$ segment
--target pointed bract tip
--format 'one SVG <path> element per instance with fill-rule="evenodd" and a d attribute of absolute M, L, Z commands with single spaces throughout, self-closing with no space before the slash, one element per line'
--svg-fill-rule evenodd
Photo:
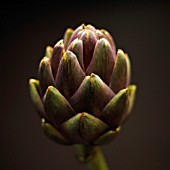
<path fill-rule="evenodd" d="M 80 26 L 84 29 L 86 28 L 86 27 L 84 23 Z"/>
<path fill-rule="evenodd" d="M 126 88 L 125 93 L 126 96 L 130 95 L 129 94 L 129 90 L 130 89 Z"/>
<path fill-rule="evenodd" d="M 82 112 L 81 114 L 80 112 L 80 120 L 81 120 L 88 114 L 86 112 Z"/>
<path fill-rule="evenodd" d="M 92 73 L 90 74 L 90 78 L 93 78 L 97 76 L 96 74 Z"/>
<path fill-rule="evenodd" d="M 87 77 L 90 81 L 92 84 L 92 80 L 98 76 L 93 73 L 91 73 L 89 77 L 88 75 Z"/>
<path fill-rule="evenodd" d="M 42 60 L 41 59 L 40 65 L 45 64 L 49 62 L 49 58 L 45 56 Z"/>
<path fill-rule="evenodd" d="M 117 54 L 118 55 L 120 55 L 126 58 L 128 58 L 128 54 L 123 51 L 122 49 L 118 49 Z"/>
<path fill-rule="evenodd" d="M 62 39 L 58 41 L 54 46 L 54 47 L 63 45 L 63 39 Z"/>
<path fill-rule="evenodd" d="M 52 48 L 52 47 L 48 45 L 46 48 L 48 50 Z"/>
<path fill-rule="evenodd" d="M 106 38 L 101 38 L 101 39 L 97 41 L 100 41 L 102 43 L 104 43 L 102 44 L 106 47 L 108 47 L 110 44 Z"/>
<path fill-rule="evenodd" d="M 124 51 L 122 49 L 118 49 L 117 54 L 122 55 L 124 55 Z"/>
<path fill-rule="evenodd" d="M 137 90 L 137 86 L 133 84 L 130 85 L 131 90 Z"/>
<path fill-rule="evenodd" d="M 116 132 L 120 132 L 121 128 L 121 126 L 120 126 L 116 128 Z"/>
<path fill-rule="evenodd" d="M 46 98 L 47 94 L 52 93 L 55 91 L 53 90 L 58 90 L 53 86 L 48 86 L 44 95 L 44 100 Z"/>
<path fill-rule="evenodd" d="M 104 29 L 99 30 L 105 35 L 109 35 L 108 31 L 107 31 Z"/>
<path fill-rule="evenodd" d="M 35 79 L 29 79 L 29 84 L 32 84 L 37 82 L 37 80 Z"/>
<path fill-rule="evenodd" d="M 59 92 L 58 89 L 53 86 L 48 86 L 48 88 L 47 89 L 44 97 L 45 97 L 47 93 L 54 93 Z"/>
<path fill-rule="evenodd" d="M 55 88 L 52 86 L 48 86 L 47 91 L 53 90 Z"/>
<path fill-rule="evenodd" d="M 67 28 L 67 30 L 65 31 L 69 32 L 72 31 L 70 32 L 75 31 L 71 28 Z"/>
<path fill-rule="evenodd" d="M 75 47 L 76 43 L 81 42 L 83 41 L 81 39 L 80 41 L 77 37 L 72 43 L 71 45 L 72 49 Z"/>
<path fill-rule="evenodd" d="M 74 57 L 73 53 L 70 51 L 68 50 L 64 53 L 63 58 L 65 61 L 69 58 L 72 57 Z"/>
<path fill-rule="evenodd" d="M 96 31 L 95 27 L 90 24 L 89 23 L 86 27 L 86 28 L 91 30 L 95 32 Z"/>
<path fill-rule="evenodd" d="M 53 48 L 51 46 L 47 46 L 45 50 L 45 56 L 49 58 L 51 58 L 53 52 Z"/>
<path fill-rule="evenodd" d="M 44 125 L 45 121 L 45 119 L 43 117 L 41 120 L 41 124 Z"/>

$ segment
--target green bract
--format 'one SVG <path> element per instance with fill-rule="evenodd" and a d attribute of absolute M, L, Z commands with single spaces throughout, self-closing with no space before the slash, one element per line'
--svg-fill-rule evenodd
<path fill-rule="evenodd" d="M 129 85 L 130 81 L 130 63 L 128 55 L 118 48 L 117 55 L 116 53 L 115 46 L 111 35 L 105 30 L 96 29 L 90 25 L 85 26 L 84 24 L 73 31 L 71 28 L 67 29 L 63 39 L 59 41 L 53 48 L 49 46 L 47 47 L 45 56 L 40 62 L 38 74 L 38 80 L 30 79 L 29 83 L 30 87 L 30 92 L 33 103 L 42 120 L 42 126 L 45 133 L 52 140 L 61 144 L 81 144 L 100 145 L 110 142 L 118 133 L 122 124 L 123 124 L 129 115 L 133 105 L 135 95 L 136 87 L 135 85 Z"/>

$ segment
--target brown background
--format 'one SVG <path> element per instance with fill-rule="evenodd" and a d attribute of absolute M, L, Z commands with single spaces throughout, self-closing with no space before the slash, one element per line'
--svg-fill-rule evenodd
<path fill-rule="evenodd" d="M 38 63 L 43 56 L 44 48 L 48 45 L 54 45 L 62 36 L 67 27 L 75 28 L 83 23 L 87 24 L 90 23 L 99 28 L 104 28 L 110 31 L 114 38 L 118 49 L 121 48 L 128 52 L 132 62 L 132 82 L 138 85 L 137 98 L 132 115 L 123 127 L 119 136 L 111 143 L 102 147 L 106 156 L 111 170 L 166 170 L 170 169 L 170 125 L 170 89 L 170 20 L 170 3 L 162 1 L 158 2 L 146 1 L 137 2 L 127 1 L 116 1 L 108 2 L 96 1 L 72 2 L 74 1 L 60 3 L 56 2 L 37 3 L 34 1 L 25 2 L 20 0 L 16 3 L 3 2 L 1 13 L 0 43 L 1 69 L 0 130 L 0 169 L 5 170 L 56 170 L 83 169 L 81 165 L 76 161 L 74 148 L 55 144 L 48 140 L 43 133 L 40 126 L 40 120 L 33 107 L 29 96 L 28 85 L 28 80 L 32 77 L 37 78 L 37 73 Z"/>

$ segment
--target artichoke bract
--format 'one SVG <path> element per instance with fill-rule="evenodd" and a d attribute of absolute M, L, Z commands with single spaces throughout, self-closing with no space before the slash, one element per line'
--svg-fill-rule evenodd
<path fill-rule="evenodd" d="M 30 79 L 29 83 L 30 87 L 30 94 L 34 105 L 41 119 L 42 128 L 47 136 L 54 141 L 61 144 L 78 144 L 101 145 L 109 142 L 119 133 L 121 126 L 129 116 L 134 102 L 136 87 L 135 85 L 130 85 L 130 78 L 131 72 L 129 56 L 120 49 L 116 51 L 115 44 L 109 32 L 103 29 L 100 30 L 91 25 L 85 25 L 83 24 L 74 30 L 68 28 L 65 32 L 63 39 L 56 43 L 53 48 L 49 46 L 46 49 L 45 57 L 41 61 L 39 65 L 38 76 L 38 80 L 34 79 Z"/>

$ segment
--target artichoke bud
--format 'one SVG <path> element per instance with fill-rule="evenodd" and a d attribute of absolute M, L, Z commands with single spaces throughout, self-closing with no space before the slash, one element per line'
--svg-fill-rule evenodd
<path fill-rule="evenodd" d="M 136 91 L 136 85 L 130 85 L 131 69 L 130 60 L 127 54 L 118 48 L 117 55 L 114 41 L 109 32 L 103 29 L 97 29 L 90 24 L 86 25 L 83 24 L 74 30 L 68 28 L 65 32 L 64 37 L 55 44 L 53 48 L 49 46 L 46 47 L 45 57 L 41 61 L 39 65 L 38 76 L 38 80 L 30 79 L 29 83 L 31 99 L 38 113 L 42 120 L 42 127 L 46 135 L 55 142 L 62 144 L 75 144 L 96 145 L 100 145 L 108 143 L 114 139 L 119 133 L 120 129 L 129 116 L 133 107 Z"/>

